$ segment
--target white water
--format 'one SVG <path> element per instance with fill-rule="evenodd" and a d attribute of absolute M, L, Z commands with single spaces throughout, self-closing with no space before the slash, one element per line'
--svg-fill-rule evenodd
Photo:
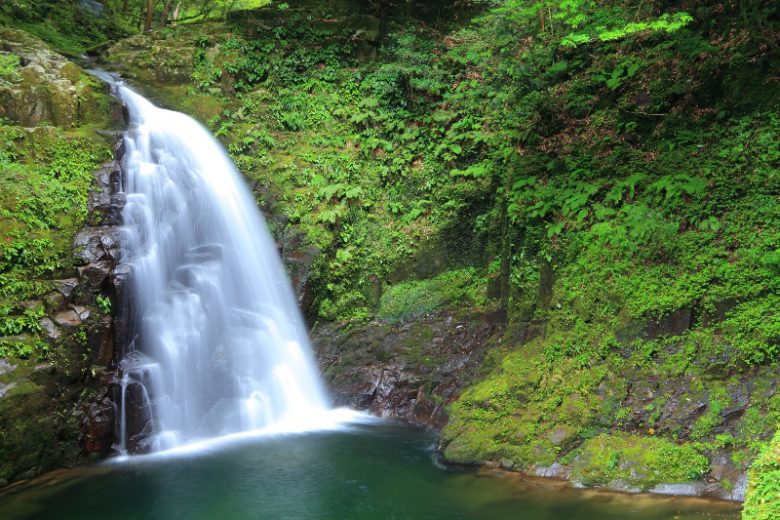
<path fill-rule="evenodd" d="M 159 108 L 121 83 L 115 89 L 129 111 L 130 127 L 124 138 L 123 180 L 127 203 L 123 211 L 123 262 L 129 266 L 130 307 L 134 314 L 134 337 L 119 368 L 122 372 L 119 452 L 132 451 L 138 439 L 154 452 L 238 432 L 314 428 L 329 408 L 295 298 L 271 237 L 249 191 L 223 149 L 202 125 L 180 113 Z M 140 426 L 131 431 L 125 402 L 131 386 L 135 388 L 135 402 L 143 404 L 144 433 L 132 441 Z"/>

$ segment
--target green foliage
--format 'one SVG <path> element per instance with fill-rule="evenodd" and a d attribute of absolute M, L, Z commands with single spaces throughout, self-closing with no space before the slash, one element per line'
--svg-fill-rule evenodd
<path fill-rule="evenodd" d="M 108 40 L 112 37 L 118 37 L 127 34 L 125 26 L 132 26 L 135 22 L 123 21 L 116 17 L 119 0 L 107 0 L 105 10 L 106 16 L 96 16 L 89 10 L 83 8 L 80 2 L 53 0 L 14 0 L 0 4 L 0 24 L 6 25 L 29 32 L 45 41 L 58 51 L 67 55 L 79 56 L 89 49 Z"/>
<path fill-rule="evenodd" d="M 485 281 L 478 276 L 476 270 L 470 268 L 445 272 L 429 280 L 407 281 L 389 287 L 382 295 L 377 312 L 379 318 L 394 321 L 399 321 L 417 318 L 447 305 L 454 305 L 472 308 L 479 308 L 485 305 Z"/>
<path fill-rule="evenodd" d="M 30 300 L 53 291 L 52 279 L 63 276 L 73 276 L 73 258 L 71 246 L 75 233 L 84 225 L 87 213 L 87 196 L 94 183 L 92 172 L 109 156 L 110 150 L 101 141 L 86 137 L 78 131 L 68 132 L 55 128 L 42 132 L 29 133 L 17 127 L 0 124 L 0 167 L 4 170 L 0 182 L 0 294 L 0 336 L 11 336 L 0 341 L 0 357 L 27 357 L 48 355 L 48 343 L 39 337 L 43 332 L 40 322 L 45 315 L 43 304 Z"/>
<path fill-rule="evenodd" d="M 101 313 L 106 314 L 110 314 L 112 307 L 110 298 L 106 296 L 102 295 L 98 295 L 96 298 L 96 303 Z"/>
<path fill-rule="evenodd" d="M 780 493 L 780 431 L 765 448 L 758 458 L 752 464 L 749 475 L 749 485 L 744 505 L 742 519 L 747 520 L 770 520 L 780 517 L 780 501 L 778 497 Z"/>
<path fill-rule="evenodd" d="M 659 317 L 695 303 L 709 309 L 730 298 L 751 298 L 768 283 L 777 249 L 770 236 L 756 237 L 760 218 L 746 219 L 742 207 L 756 206 L 771 221 L 771 196 L 762 186 L 770 186 L 776 161 L 768 144 L 777 137 L 777 124 L 772 113 L 733 114 L 716 106 L 718 118 L 663 117 L 675 102 L 680 115 L 692 108 L 683 101 L 697 95 L 697 84 L 670 80 L 700 74 L 692 58 L 715 49 L 687 26 L 712 12 L 658 14 L 649 4 L 629 12 L 621 3 L 508 1 L 497 3 L 469 25 L 446 34 L 398 23 L 390 30 L 378 62 L 362 63 L 350 31 L 337 24 L 317 24 L 316 14 L 290 13 L 279 26 L 197 40 L 195 83 L 200 88 L 236 89 L 236 95 L 216 125 L 242 170 L 258 180 L 271 168 L 270 202 L 328 256 L 318 267 L 318 306 L 328 318 L 348 316 L 348 300 L 362 317 L 377 307 L 369 277 L 382 279 L 430 237 L 473 233 L 473 244 L 509 243 L 511 304 L 522 307 L 535 289 L 542 260 L 553 265 L 562 301 L 589 300 L 589 319 L 607 320 L 620 311 L 625 319 Z M 345 226 L 391 234 L 387 249 L 369 252 L 354 232 L 340 233 Z M 744 340 L 743 345 L 764 355 L 745 352 L 744 359 L 768 359 L 772 345 Z M 587 46 L 560 46 L 566 38 L 587 34 Z M 490 260 L 475 254 L 470 261 L 482 267 Z M 511 227 L 500 229 L 504 213 Z"/>
<path fill-rule="evenodd" d="M 30 332 L 34 333 L 42 330 L 39 321 L 45 314 L 43 308 L 27 309 L 16 309 L 9 305 L 0 306 L 0 335 L 7 336 L 18 335 L 26 332 Z M 21 314 L 13 314 L 17 312 L 21 311 Z"/>
<path fill-rule="evenodd" d="M 13 54 L 0 54 L 0 86 L 18 81 L 20 77 L 18 73 L 19 61 L 19 57 Z"/>
<path fill-rule="evenodd" d="M 677 445 L 665 439 L 646 437 L 601 435 L 586 441 L 580 449 L 580 454 L 574 464 L 572 477 L 586 485 L 605 485 L 618 480 L 647 489 L 662 483 L 681 483 L 694 481 L 702 478 L 709 470 L 709 463 L 707 458 L 688 445 Z"/>
<path fill-rule="evenodd" d="M 41 358 L 48 356 L 50 345 L 44 341 L 36 339 L 30 340 L 7 339 L 3 338 L 0 341 L 0 359 L 5 358 L 17 358 L 26 359 L 36 355 Z"/>

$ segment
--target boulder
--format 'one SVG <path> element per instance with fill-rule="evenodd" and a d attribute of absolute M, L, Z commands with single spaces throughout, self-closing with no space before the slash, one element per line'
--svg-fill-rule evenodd
<path fill-rule="evenodd" d="M 0 53 L 16 55 L 19 59 L 18 71 L 0 81 L 0 115 L 22 126 L 31 127 L 48 124 L 64 127 L 69 127 L 96 120 L 107 121 L 105 105 L 97 100 L 103 95 L 103 86 L 79 67 L 51 49 L 41 40 L 23 31 L 0 26 Z"/>
<path fill-rule="evenodd" d="M 80 281 L 78 295 L 76 299 L 77 303 L 88 303 L 108 285 L 112 282 L 113 273 L 118 262 L 120 253 L 119 236 L 119 228 L 115 226 L 103 226 L 101 227 L 88 227 L 79 232 L 74 240 L 74 250 L 77 261 Z"/>
<path fill-rule="evenodd" d="M 471 375 L 480 366 L 488 347 L 488 337 L 504 329 L 502 324 L 492 323 L 487 315 L 481 313 L 458 321 L 447 310 L 412 321 L 396 323 L 371 322 L 358 327 L 344 328 L 336 324 L 319 325 L 312 333 L 313 343 L 327 382 L 340 403 L 366 410 L 383 417 L 396 418 L 419 424 L 441 427 L 447 420 L 445 405 L 457 397 Z"/>
<path fill-rule="evenodd" d="M 104 58 L 108 65 L 123 71 L 123 75 L 131 77 L 146 85 L 164 85 L 188 83 L 195 67 L 195 54 L 196 48 L 188 39 L 164 39 L 160 32 L 150 34 L 139 34 L 120 40 L 108 49 Z"/>

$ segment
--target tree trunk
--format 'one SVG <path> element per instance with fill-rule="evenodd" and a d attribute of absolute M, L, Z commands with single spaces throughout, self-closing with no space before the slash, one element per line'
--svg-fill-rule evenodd
<path fill-rule="evenodd" d="M 162 28 L 166 27 L 170 11 L 172 5 L 174 0 L 166 0 L 164 4 L 161 16 L 160 23 L 160 27 Z"/>
<path fill-rule="evenodd" d="M 146 16 L 144 28 L 144 32 L 149 32 L 152 30 L 154 10 L 156 2 L 156 0 L 147 0 Z"/>
<path fill-rule="evenodd" d="M 177 2 L 172 15 L 172 26 L 176 26 L 179 17 L 180 9 L 181 5 L 180 2 Z"/>

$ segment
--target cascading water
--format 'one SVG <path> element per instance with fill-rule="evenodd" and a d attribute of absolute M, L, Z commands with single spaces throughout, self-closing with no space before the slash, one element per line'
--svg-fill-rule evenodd
<path fill-rule="evenodd" d="M 128 109 L 130 125 L 124 139 L 123 180 L 127 203 L 123 211 L 123 263 L 129 267 L 130 306 L 133 310 L 131 342 L 120 365 L 121 385 L 119 452 L 157 451 L 204 438 L 286 424 L 306 424 L 329 409 L 296 301 L 276 249 L 253 199 L 224 150 L 202 126 L 182 113 L 161 109 L 121 83 L 113 89 Z M 127 404 L 131 396 L 137 410 L 129 410 Z"/>

